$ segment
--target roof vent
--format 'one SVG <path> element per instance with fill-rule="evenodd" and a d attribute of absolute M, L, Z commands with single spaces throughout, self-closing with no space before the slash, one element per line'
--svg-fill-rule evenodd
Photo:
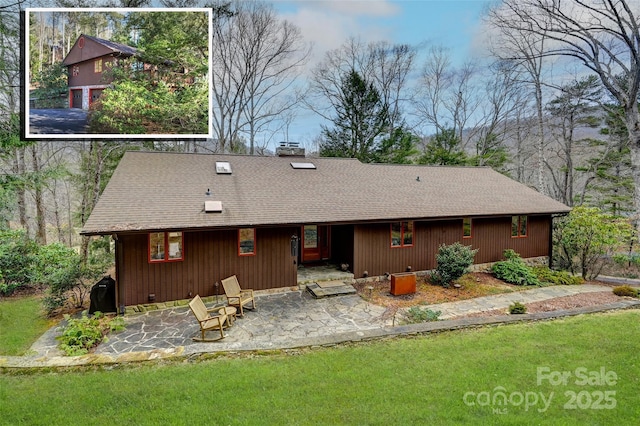
<path fill-rule="evenodd" d="M 208 200 L 204 202 L 204 209 L 206 213 L 221 213 L 222 211 L 222 202 L 220 201 L 214 201 Z"/>
<path fill-rule="evenodd" d="M 291 167 L 295 169 L 316 169 L 316 167 L 314 163 L 308 162 L 291 162 Z"/>
<path fill-rule="evenodd" d="M 229 162 L 217 161 L 216 164 L 216 173 L 219 174 L 232 174 L 232 171 L 231 166 Z"/>

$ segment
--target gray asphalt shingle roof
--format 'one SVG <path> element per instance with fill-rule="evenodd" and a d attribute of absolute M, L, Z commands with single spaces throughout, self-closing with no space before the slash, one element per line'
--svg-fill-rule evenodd
<path fill-rule="evenodd" d="M 449 217 L 567 213 L 568 207 L 489 168 L 364 164 L 355 159 L 267 157 L 149 152 L 126 152 L 83 230 L 82 234 L 96 234 L 123 231 L 143 231 L 165 229 L 184 229 L 312 223 L 348 223 L 385 220 L 443 218 Z M 203 206 L 206 200 L 222 201 L 222 213 L 206 213 Z M 229 161 L 233 174 L 216 174 L 216 161 Z M 293 169 L 290 162 L 313 162 L 317 169 Z"/>

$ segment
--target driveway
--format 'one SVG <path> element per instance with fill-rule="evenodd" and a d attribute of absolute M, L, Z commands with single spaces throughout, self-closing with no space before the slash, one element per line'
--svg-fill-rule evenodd
<path fill-rule="evenodd" d="M 29 133 L 42 135 L 59 134 L 78 134 L 80 135 L 87 134 L 87 111 L 79 109 L 30 109 L 29 114 Z"/>

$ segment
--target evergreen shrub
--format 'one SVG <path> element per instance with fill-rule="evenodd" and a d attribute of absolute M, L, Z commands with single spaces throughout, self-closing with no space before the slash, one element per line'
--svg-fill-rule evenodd
<path fill-rule="evenodd" d="M 444 244 L 440 245 L 436 258 L 437 265 L 435 271 L 432 275 L 432 279 L 438 284 L 444 287 L 449 287 L 450 283 L 464 275 L 472 264 L 475 256 L 478 250 L 457 242 L 447 246 Z"/>

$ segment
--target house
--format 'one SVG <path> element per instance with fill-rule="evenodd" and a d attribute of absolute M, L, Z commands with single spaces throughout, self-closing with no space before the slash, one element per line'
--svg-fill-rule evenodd
<path fill-rule="evenodd" d="M 298 266 L 321 262 L 346 263 L 356 278 L 406 271 L 409 266 L 415 271 L 433 269 L 438 246 L 458 242 L 479 249 L 474 261 L 482 263 L 500 260 L 505 249 L 510 248 L 527 258 L 549 255 L 551 250 L 552 216 L 570 212 L 568 207 L 489 168 L 364 164 L 355 159 L 245 156 L 156 152 L 126 152 L 82 230 L 82 235 L 111 235 L 115 242 L 117 294 L 119 306 L 185 299 L 197 294 L 207 296 L 216 295 L 215 283 L 230 275 L 237 275 L 242 285 L 257 290 L 296 286 Z"/>
<path fill-rule="evenodd" d="M 119 58 L 129 58 L 138 54 L 137 48 L 118 43 L 82 34 L 79 37 L 62 62 L 68 69 L 69 108 L 77 108 L 88 109 L 91 105 L 100 95 L 110 82 L 104 73 L 114 65 Z"/>

